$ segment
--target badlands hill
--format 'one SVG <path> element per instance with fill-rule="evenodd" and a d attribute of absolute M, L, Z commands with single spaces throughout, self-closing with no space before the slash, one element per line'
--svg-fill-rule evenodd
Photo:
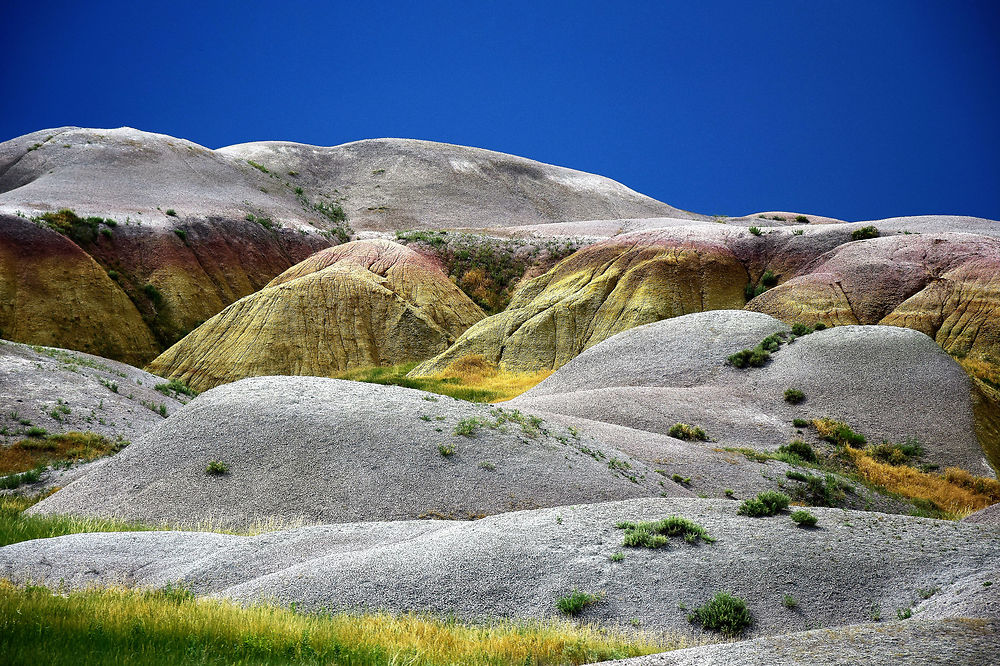
<path fill-rule="evenodd" d="M 40 131 L 0 143 L 0 274 L 7 276 L 0 285 L 0 335 L 21 342 L 71 348 L 137 364 L 145 363 L 229 304 L 264 287 L 273 277 L 320 249 L 348 239 L 352 229 L 384 229 L 473 227 L 645 215 L 673 215 L 700 218 L 643 196 L 606 178 L 488 151 L 419 141 L 371 140 L 328 149 L 280 142 L 242 145 L 214 151 L 186 140 L 126 128 L 105 130 L 65 127 Z M 73 299 L 60 300 L 64 291 L 73 291 Z"/>
<path fill-rule="evenodd" d="M 251 160 L 279 173 L 292 172 L 305 189 L 335 193 L 356 230 L 372 230 L 467 228 L 475 229 L 522 224 L 545 224 L 587 219 L 613 219 L 643 216 L 669 216 L 693 219 L 707 219 L 648 198 L 608 178 L 483 149 L 416 140 L 387 138 L 358 141 L 328 148 L 285 142 L 256 142 L 221 148 L 218 153 L 240 160 Z"/>
<path fill-rule="evenodd" d="M 727 224 L 701 223 L 678 224 L 621 234 L 585 247 L 544 274 L 520 286 L 507 309 L 474 325 L 446 352 L 414 369 L 413 375 L 438 373 L 463 356 L 474 355 L 520 370 L 556 369 L 584 350 L 617 333 L 642 324 L 693 312 L 746 307 L 776 316 L 789 323 L 815 324 L 878 323 L 913 327 L 931 336 L 951 353 L 1000 356 L 1000 338 L 995 331 L 1000 310 L 1000 289 L 996 287 L 1000 225 L 986 220 L 928 217 L 881 221 L 871 225 L 859 223 L 746 228 Z M 855 233 L 874 226 L 883 237 L 855 239 Z"/>
<path fill-rule="evenodd" d="M 732 218 L 689 214 L 602 177 L 479 149 L 400 139 L 373 139 L 328 148 L 267 141 L 211 150 L 181 139 L 129 129 L 95 130 L 65 127 L 0 143 L 0 339 L 0 379 L 0 448 L 37 451 L 48 434 L 82 430 L 133 443 L 106 458 L 34 481 L 2 477 L 0 578 L 76 589 L 95 584 L 189 589 L 196 595 L 317 610 L 427 612 L 464 621 L 555 618 L 558 600 L 575 590 L 595 595 L 577 619 L 606 628 L 711 634 L 690 624 L 690 612 L 721 591 L 745 599 L 753 620 L 736 642 L 641 658 L 629 664 L 686 663 L 992 663 L 1000 610 L 1000 504 L 1000 358 L 1000 222 L 968 217 L 928 216 L 856 222 L 779 210 Z M 459 368 L 485 368 L 515 379 L 549 377 L 513 400 L 491 406 L 406 388 L 327 378 L 350 368 L 368 378 L 414 362 L 425 386 L 469 392 Z M 626 524 L 674 516 L 695 522 L 687 536 L 626 545 Z M 753 498 L 764 491 L 781 492 L 818 518 L 816 526 L 798 526 L 786 510 L 753 518 Z M 139 521 L 159 531 L 31 537 L 117 526 L 105 519 Z M 245 533 L 279 528 L 257 536 L 180 530 L 194 527 Z"/>
<path fill-rule="evenodd" d="M 581 620 L 622 627 L 636 618 L 644 629 L 688 630 L 687 613 L 721 588 L 747 600 L 755 623 L 748 637 L 872 622 L 873 615 L 888 618 L 907 608 L 922 621 L 956 618 L 995 618 L 1000 606 L 1000 589 L 984 585 L 1000 566 L 1000 532 L 994 527 L 835 509 L 814 509 L 820 521 L 817 529 L 800 529 L 785 516 L 750 518 L 737 514 L 738 504 L 724 500 L 650 498 L 514 512 L 473 521 L 401 521 L 307 527 L 253 537 L 184 532 L 77 535 L 14 545 L 0 550 L 0 576 L 77 588 L 95 583 L 158 586 L 179 582 L 201 595 L 219 595 L 249 603 L 266 597 L 304 609 L 426 611 L 475 620 L 492 617 L 555 618 L 555 600 L 575 588 L 602 594 L 602 601 L 585 611 Z M 696 522 L 716 541 L 689 543 L 675 537 L 665 548 L 624 548 L 619 521 L 655 521 L 674 514 Z M 784 594 L 799 601 L 793 609 L 782 604 Z M 609 559 L 616 551 L 625 554 L 619 562 Z"/>
<path fill-rule="evenodd" d="M 181 524 L 208 521 L 223 526 L 244 528 L 259 523 L 336 522 L 438 518 L 467 519 L 511 510 L 658 495 L 689 495 L 683 488 L 660 486 L 654 469 L 579 433 L 509 410 L 478 405 L 404 388 L 316 378 L 269 377 L 243 380 L 204 393 L 171 418 L 146 433 L 111 461 L 31 508 L 32 512 L 124 517 L 147 522 Z M 228 473 L 216 475 L 205 472 L 214 459 L 227 465 Z"/>
<path fill-rule="evenodd" d="M 425 359 L 445 350 L 463 331 L 486 315 L 446 276 L 433 261 L 401 245 L 385 240 L 354 241 L 320 252 L 280 274 L 263 289 L 230 305 L 154 360 L 149 367 L 151 371 L 184 382 L 199 391 L 246 377 L 265 375 L 298 375 L 329 376 L 349 368 L 392 365 Z"/>

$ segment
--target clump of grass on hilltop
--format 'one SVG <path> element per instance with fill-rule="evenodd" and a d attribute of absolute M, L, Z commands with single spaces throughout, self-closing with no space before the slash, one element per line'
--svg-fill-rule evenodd
<path fill-rule="evenodd" d="M 498 622 L 476 625 L 415 614 L 304 614 L 264 604 L 244 607 L 222 600 L 197 599 L 181 587 L 141 591 L 116 588 L 96 588 L 60 595 L 40 586 L 21 587 L 0 580 L 0 652 L 13 663 L 34 663 L 61 666 L 140 662 L 153 665 L 242 663 L 261 664 L 473 664 L 580 664 L 647 654 L 690 646 L 692 639 L 668 636 L 655 638 L 582 626 L 569 621 Z"/>

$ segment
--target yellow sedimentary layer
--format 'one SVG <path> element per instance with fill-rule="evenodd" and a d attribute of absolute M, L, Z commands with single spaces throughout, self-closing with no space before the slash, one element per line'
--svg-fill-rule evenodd
<path fill-rule="evenodd" d="M 5 218 L 0 225 L 0 337 L 21 342 L 74 349 L 138 365 L 156 354 L 156 344 L 140 313 L 125 293 L 94 260 L 71 241 L 54 232 L 17 218 Z"/>
<path fill-rule="evenodd" d="M 611 240 L 583 249 L 518 290 L 506 311 L 475 324 L 446 352 L 414 369 L 412 376 L 441 374 L 454 362 L 471 354 L 512 371 L 534 371 L 558 368 L 590 346 L 629 328 L 671 317 L 705 310 L 743 307 L 747 272 L 732 252 L 721 243 L 658 242 L 655 235 Z"/>
<path fill-rule="evenodd" d="M 254 375 L 300 375 L 331 376 L 349 368 L 399 364 L 424 359 L 444 350 L 463 330 L 483 316 L 482 311 L 437 269 L 417 262 L 418 255 L 396 244 L 380 241 L 359 241 L 334 253 L 309 260 L 305 267 L 294 267 L 260 291 L 234 303 L 188 335 L 149 364 L 150 371 L 185 382 L 198 391 Z M 375 259 L 368 266 L 354 254 Z M 412 266 L 399 266 L 412 260 Z"/>

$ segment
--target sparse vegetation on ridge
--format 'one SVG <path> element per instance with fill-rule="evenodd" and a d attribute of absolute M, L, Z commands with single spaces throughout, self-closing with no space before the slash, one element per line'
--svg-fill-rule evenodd
<path fill-rule="evenodd" d="M 532 373 L 515 373 L 499 370 L 491 371 L 476 364 L 476 368 L 468 369 L 455 363 L 444 374 L 425 377 L 408 377 L 407 373 L 418 364 L 412 363 L 395 366 L 355 369 L 338 374 L 337 378 L 378 384 L 402 386 L 431 392 L 473 402 L 499 402 L 515 397 L 545 379 L 553 371 L 543 371 Z"/>
<path fill-rule="evenodd" d="M 775 491 L 763 491 L 754 498 L 745 500 L 741 505 L 738 512 L 740 515 L 744 515 L 752 517 L 763 517 L 776 515 L 787 508 L 790 502 L 790 498 L 783 493 Z"/>
<path fill-rule="evenodd" d="M 851 237 L 853 241 L 875 238 L 879 237 L 879 230 L 873 224 L 868 226 L 862 227 L 853 231 Z"/>
<path fill-rule="evenodd" d="M 122 439 L 114 440 L 93 432 L 71 432 L 49 435 L 42 429 L 37 429 L 38 434 L 8 446 L 0 447 L 0 476 L 28 472 L 39 468 L 44 469 L 50 466 L 65 466 L 114 454 L 129 445 L 128 441 Z"/>
<path fill-rule="evenodd" d="M 447 272 L 456 285 L 489 314 L 494 314 L 506 308 L 514 290 L 529 268 L 537 264 L 547 267 L 570 255 L 583 245 L 579 240 L 557 240 L 531 241 L 519 239 L 503 239 L 483 235 L 436 231 L 396 231 L 397 242 L 424 247 L 435 254 L 444 265 Z"/>

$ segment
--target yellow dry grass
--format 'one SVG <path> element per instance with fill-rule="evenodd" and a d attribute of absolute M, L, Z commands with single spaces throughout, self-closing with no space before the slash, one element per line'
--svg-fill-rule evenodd
<path fill-rule="evenodd" d="M 0 579 L 0 627 L 17 618 L 10 635 L 0 639 L 0 646 L 26 653 L 41 649 L 49 653 L 34 655 L 62 663 L 59 653 L 103 653 L 125 659 L 122 663 L 155 653 L 156 663 L 173 662 L 172 655 L 183 657 L 175 663 L 189 663 L 184 657 L 190 655 L 237 663 L 468 664 L 578 664 L 687 647 L 694 641 L 678 634 L 653 636 L 632 632 L 612 631 L 561 620 L 533 621 L 504 621 L 475 625 L 423 615 L 357 614 L 346 613 L 307 615 L 270 605 L 242 607 L 220 599 L 197 599 L 182 589 L 146 591 L 117 588 L 95 588 L 59 595 L 41 587 L 21 587 Z"/>
<path fill-rule="evenodd" d="M 891 465 L 877 461 L 858 448 L 847 447 L 846 451 L 850 456 L 861 478 L 871 483 L 908 498 L 919 499 L 932 502 L 951 517 L 960 518 L 1000 501 L 1000 482 L 990 479 L 975 477 L 968 472 L 957 468 L 947 468 L 943 475 L 927 473 L 905 465 Z"/>
<path fill-rule="evenodd" d="M 970 376 L 983 381 L 987 384 L 995 388 L 1000 388 L 1000 365 L 984 358 L 976 357 L 968 357 L 956 359 L 966 372 Z"/>
<path fill-rule="evenodd" d="M 490 362 L 480 355 L 467 355 L 458 359 L 451 364 L 440 374 L 433 377 L 440 380 L 455 379 L 464 387 L 490 391 L 499 396 L 489 401 L 494 403 L 511 399 L 523 393 L 536 385 L 552 374 L 554 370 L 545 370 L 527 373 L 520 373 L 509 371 Z"/>

